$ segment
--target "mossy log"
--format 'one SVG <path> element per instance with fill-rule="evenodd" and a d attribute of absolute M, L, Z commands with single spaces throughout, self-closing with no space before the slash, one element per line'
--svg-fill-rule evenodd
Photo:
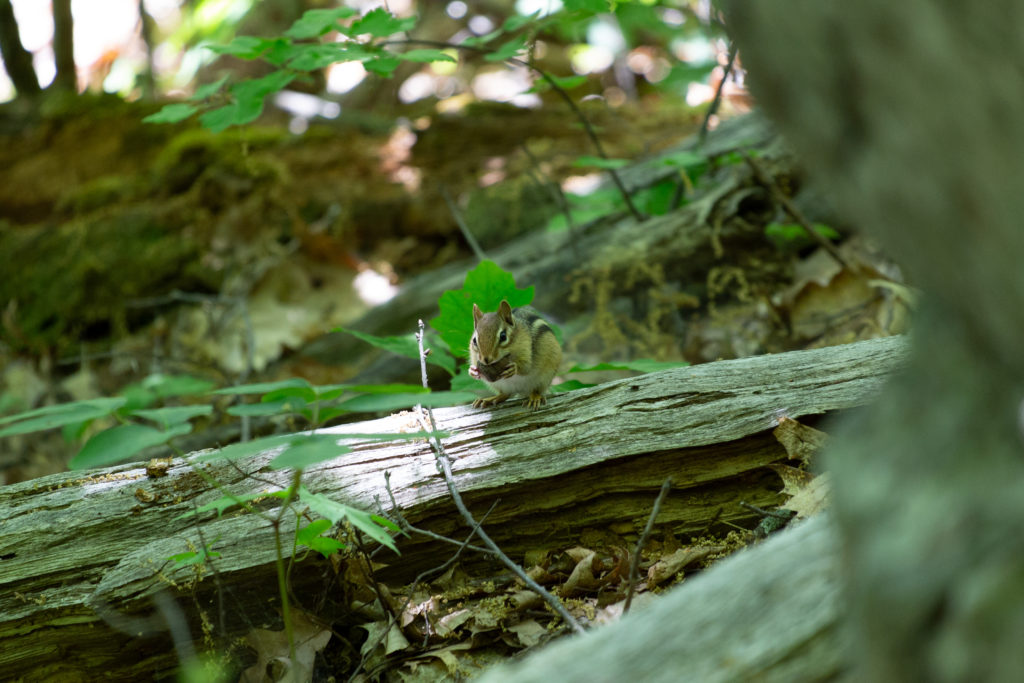
<path fill-rule="evenodd" d="M 778 502 L 779 482 L 766 466 L 787 456 L 770 434 L 780 410 L 792 418 L 829 414 L 867 403 L 904 360 L 906 343 L 899 337 L 841 346 L 679 368 L 612 382 L 551 398 L 547 406 L 533 413 L 514 405 L 489 411 L 461 407 L 435 410 L 458 486 L 471 509 L 481 515 L 500 497 L 487 519 L 487 530 L 512 558 L 521 559 L 526 550 L 574 539 L 582 529 L 627 523 L 643 524 L 662 480 L 672 476 L 673 489 L 661 510 L 658 524 L 677 533 L 698 532 L 714 518 L 743 522 L 739 500 L 768 505 Z M 148 614 L 155 594 L 174 595 L 198 642 L 203 616 L 230 637 L 277 621 L 273 532 L 265 520 L 251 514 L 181 516 L 223 495 L 185 459 L 176 459 L 164 474 L 138 463 L 50 476 L 0 489 L 0 670 L 8 677 L 30 680 L 135 680 L 172 672 L 178 663 L 167 633 L 141 638 L 123 633 L 122 616 Z M 303 481 L 309 489 L 362 508 L 390 510 L 384 474 L 404 515 L 414 524 L 446 535 L 465 535 L 468 527 L 457 517 L 427 442 L 381 443 L 348 441 L 354 452 L 307 470 Z M 236 495 L 287 486 L 291 474 L 266 470 L 270 454 L 230 463 L 214 462 L 196 466 Z M 390 564 L 378 574 L 381 581 L 409 581 L 420 569 L 437 566 L 451 555 L 450 546 L 422 537 L 399 539 L 400 559 L 380 552 L 375 559 Z M 309 556 L 292 574 L 292 588 L 298 596 L 337 580 L 330 563 Z M 418 430 L 412 413 L 330 429 L 336 434 Z M 208 545 L 220 555 L 199 582 L 194 567 L 176 568 L 168 557 Z M 323 619 L 341 619 L 324 608 Z"/>

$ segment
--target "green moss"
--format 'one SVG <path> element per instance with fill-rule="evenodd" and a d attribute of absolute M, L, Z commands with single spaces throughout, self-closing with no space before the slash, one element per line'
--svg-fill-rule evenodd
<path fill-rule="evenodd" d="M 197 268 L 199 245 L 183 235 L 180 229 L 153 217 L 143 206 L 114 214 L 101 214 L 69 221 L 59 226 L 36 226 L 9 231 L 7 238 L 0 242 L 0 271 L 9 276 L 0 279 L 0 301 L 10 302 L 7 314 L 7 325 L 0 330 L 3 339 L 15 349 L 52 347 L 62 351 L 77 349 L 82 339 L 115 337 L 152 316 L 154 310 L 129 307 L 131 299 L 163 294 L 172 289 L 209 291 L 217 286 L 212 277 Z"/>
<path fill-rule="evenodd" d="M 136 176 L 107 175 L 72 187 L 58 198 L 56 210 L 60 213 L 80 215 L 106 207 L 136 200 L 144 196 L 148 189 L 148 185 Z"/>
<path fill-rule="evenodd" d="M 500 244 L 532 230 L 545 228 L 551 216 L 559 211 L 549 188 L 544 188 L 529 178 L 517 177 L 474 191 L 471 195 L 464 215 L 469 229 L 484 247 Z"/>
<path fill-rule="evenodd" d="M 276 164 L 267 156 L 256 152 L 279 146 L 288 142 L 289 134 L 272 128 L 250 127 L 252 128 L 232 129 L 216 134 L 204 129 L 189 129 L 175 136 L 160 152 L 154 164 L 157 186 L 172 193 L 183 192 L 191 187 L 204 172 L 229 175 L 256 180 L 277 180 L 284 174 L 284 165 Z"/>

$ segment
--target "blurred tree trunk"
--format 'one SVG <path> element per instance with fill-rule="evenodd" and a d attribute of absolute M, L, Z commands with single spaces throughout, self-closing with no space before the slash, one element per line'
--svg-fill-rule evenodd
<path fill-rule="evenodd" d="M 71 8 L 71 0 L 52 0 L 54 24 L 54 50 L 56 66 L 56 75 L 54 81 L 54 88 L 77 92 L 77 76 L 74 58 L 73 23 Z"/>
<path fill-rule="evenodd" d="M 22 95 L 32 95 L 40 92 L 39 82 L 32 63 L 32 55 L 24 48 L 20 38 L 17 23 L 10 0 L 0 0 L 0 50 L 6 71 L 18 93 Z"/>
<path fill-rule="evenodd" d="M 838 443 L 829 464 L 835 473 L 837 518 L 841 528 L 856 679 L 876 681 L 1018 681 L 1024 669 L 1024 535 L 1024 436 L 1024 266 L 1024 191 L 1024 45 L 1018 35 L 1024 23 L 1024 4 L 1010 0 L 979 3 L 871 0 L 852 4 L 803 0 L 787 4 L 731 1 L 727 14 L 757 99 L 806 161 L 811 172 L 832 190 L 839 209 L 850 221 L 874 231 L 926 292 L 913 341 L 916 355 L 909 372 Z"/>
<path fill-rule="evenodd" d="M 144 0 L 138 0 L 137 6 L 140 19 L 141 35 L 145 47 L 146 57 L 146 64 L 145 69 L 139 78 L 145 98 L 152 98 L 156 96 L 156 90 L 154 72 L 154 31 L 155 23 L 153 18 L 146 10 Z"/>

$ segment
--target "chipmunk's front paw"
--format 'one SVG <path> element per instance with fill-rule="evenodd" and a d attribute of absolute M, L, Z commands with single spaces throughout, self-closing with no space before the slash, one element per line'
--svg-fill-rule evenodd
<path fill-rule="evenodd" d="M 468 370 L 469 376 L 474 379 L 481 379 L 481 375 L 480 371 L 476 365 L 471 365 Z"/>
<path fill-rule="evenodd" d="M 510 395 L 508 394 L 499 394 L 497 395 L 485 398 L 479 398 L 473 401 L 473 408 L 483 408 L 496 405 L 508 399 Z"/>
<path fill-rule="evenodd" d="M 538 392 L 531 392 L 531 393 L 524 402 L 523 405 L 530 410 L 536 410 L 541 406 L 546 404 L 546 397 Z"/>

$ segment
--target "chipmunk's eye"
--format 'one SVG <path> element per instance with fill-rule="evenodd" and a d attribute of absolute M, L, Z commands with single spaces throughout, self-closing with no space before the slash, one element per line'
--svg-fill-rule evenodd
<path fill-rule="evenodd" d="M 502 329 L 499 336 L 499 341 L 504 344 L 507 340 L 507 336 L 506 332 Z"/>
<path fill-rule="evenodd" d="M 477 337 L 475 336 L 473 336 L 471 341 L 473 346 L 476 347 L 478 346 Z"/>

